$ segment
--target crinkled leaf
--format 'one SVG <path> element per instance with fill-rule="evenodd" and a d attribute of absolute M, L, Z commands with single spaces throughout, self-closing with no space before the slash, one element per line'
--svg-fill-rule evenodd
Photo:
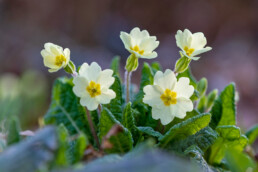
<path fill-rule="evenodd" d="M 121 122 L 122 118 L 122 87 L 121 82 L 118 76 L 114 75 L 115 79 L 115 81 L 111 87 L 110 88 L 116 93 L 116 97 L 113 99 L 112 99 L 110 103 L 104 106 L 106 107 L 110 110 L 115 117 L 115 118 Z"/>
<path fill-rule="evenodd" d="M 174 120 L 167 125 L 165 127 L 165 132 L 166 132 L 173 126 L 179 123 L 181 123 L 181 122 L 186 120 L 195 116 L 200 115 L 200 112 L 198 110 L 194 109 L 193 111 L 189 112 L 186 113 L 186 117 L 182 119 L 178 118 L 174 118 Z"/>
<path fill-rule="evenodd" d="M 256 125 L 252 127 L 247 131 L 245 135 L 247 136 L 249 140 L 249 144 L 253 144 L 258 137 L 258 124 L 256 124 Z"/>
<path fill-rule="evenodd" d="M 140 132 L 149 136 L 150 136 L 154 137 L 159 138 L 163 136 L 160 132 L 154 130 L 153 128 L 149 127 L 137 127 Z"/>
<path fill-rule="evenodd" d="M 192 135 L 186 138 L 187 139 L 179 140 L 172 143 L 174 144 L 169 145 L 169 148 L 179 153 L 181 153 L 185 151 L 186 149 L 192 145 L 196 145 L 199 148 L 204 152 L 215 142 L 218 137 L 218 133 L 209 127 L 205 127 L 205 128 L 201 130 L 194 135 Z"/>
<path fill-rule="evenodd" d="M 163 136 L 159 138 L 160 141 L 159 146 L 161 147 L 165 147 L 170 143 L 177 141 L 181 139 L 184 139 L 191 135 L 193 135 L 199 131 L 204 128 L 209 124 L 211 117 L 211 115 L 209 114 L 200 114 L 202 115 L 195 116 L 174 126 Z"/>
<path fill-rule="evenodd" d="M 229 125 L 235 125 L 236 123 L 236 116 L 235 97 L 235 87 L 234 83 L 231 83 L 223 90 L 218 98 L 215 102 L 211 111 L 212 117 L 211 126 L 212 128 L 216 128 L 216 126 Z"/>
<path fill-rule="evenodd" d="M 76 139 L 69 142 L 68 154 L 69 161 L 72 165 L 73 164 L 79 161 L 83 156 L 88 143 L 86 142 L 88 142 L 86 136 L 84 134 L 80 134 Z"/>
<path fill-rule="evenodd" d="M 203 170 L 201 171 L 208 172 L 213 172 L 213 171 L 210 167 L 206 161 L 203 156 L 204 153 L 203 152 L 198 146 L 194 145 L 193 145 L 189 147 L 185 150 L 184 154 L 190 156 L 192 161 L 193 161 L 199 165 L 199 167 Z"/>
<path fill-rule="evenodd" d="M 216 128 L 217 133 L 218 131 L 219 136 L 215 143 L 212 145 L 209 159 L 209 163 L 214 164 L 219 164 L 224 157 L 226 149 L 230 147 L 231 148 L 239 152 L 243 151 L 243 150 L 246 145 L 248 141 L 247 137 L 245 135 L 241 135 L 240 130 L 238 127 L 230 125 L 225 125 L 227 126 L 220 126 Z"/>
<path fill-rule="evenodd" d="M 69 147 L 68 142 L 69 138 L 69 134 L 66 128 L 62 123 L 61 125 L 59 125 L 57 129 L 59 144 L 58 151 L 55 158 L 55 162 L 54 164 L 58 166 L 68 166 L 69 164 L 69 162 L 67 154 L 67 150 Z"/>
<path fill-rule="evenodd" d="M 131 133 L 128 130 L 128 129 L 123 126 L 119 121 L 115 119 L 114 115 L 106 108 L 103 108 L 100 119 L 99 128 L 99 138 L 102 140 L 114 125 L 116 124 L 120 126 L 121 126 L 123 131 L 120 132 L 115 135 L 111 136 L 109 140 L 112 145 L 112 148 L 108 149 L 106 149 L 107 152 L 112 153 L 123 153 L 127 152 L 132 149 L 133 141 Z"/>
<path fill-rule="evenodd" d="M 139 136 L 139 132 L 135 124 L 134 114 L 133 114 L 134 112 L 131 106 L 131 102 L 129 102 L 126 106 L 123 113 L 122 123 L 124 127 L 126 127 L 132 134 L 134 141 L 135 142 L 137 142 Z"/>
<path fill-rule="evenodd" d="M 88 122 L 86 118 L 85 111 L 84 107 L 81 106 L 79 102 L 79 97 L 78 99 L 72 90 L 73 85 L 72 80 L 65 77 L 61 78 L 58 78 L 55 82 L 53 87 L 52 92 L 51 104 L 48 111 L 45 115 L 44 120 L 45 120 L 45 124 L 53 124 L 57 125 L 62 124 L 66 127 L 69 133 L 69 134 L 73 135 L 79 133 L 82 131 L 86 134 L 91 141 L 92 141 L 90 130 L 88 126 Z"/>

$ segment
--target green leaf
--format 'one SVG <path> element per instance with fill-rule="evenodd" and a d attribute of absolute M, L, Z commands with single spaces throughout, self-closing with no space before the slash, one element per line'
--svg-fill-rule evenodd
<path fill-rule="evenodd" d="M 207 172 L 211 172 L 213 171 L 210 167 L 206 161 L 203 156 L 204 153 L 202 151 L 198 146 L 194 145 L 191 146 L 184 151 L 185 155 L 190 156 L 192 161 L 193 161 L 199 165 L 199 167 L 203 170 L 201 171 Z"/>
<path fill-rule="evenodd" d="M 200 97 L 204 96 L 206 93 L 207 88 L 208 86 L 208 82 L 206 78 L 202 78 L 198 83 L 197 85 L 197 89 L 200 94 Z"/>
<path fill-rule="evenodd" d="M 159 146 L 162 147 L 166 147 L 168 144 L 178 140 L 187 138 L 188 136 L 193 135 L 199 131 L 204 128 L 209 124 L 211 117 L 211 115 L 209 114 L 200 114 L 202 115 L 195 116 L 172 127 L 164 136 L 159 139 L 160 141 Z"/>
<path fill-rule="evenodd" d="M 126 106 L 123 113 L 122 123 L 124 127 L 126 127 L 132 134 L 134 141 L 135 142 L 137 142 L 139 135 L 138 129 L 137 128 L 135 124 L 135 121 L 133 113 L 134 113 L 134 112 L 131 106 L 131 102 L 129 102 Z"/>
<path fill-rule="evenodd" d="M 68 151 L 68 157 L 71 164 L 73 164 L 80 161 L 83 156 L 86 148 L 88 144 L 87 138 L 84 134 L 80 134 L 75 140 L 69 142 L 69 147 L 67 151 Z"/>
<path fill-rule="evenodd" d="M 206 108 L 207 98 L 204 96 L 202 96 L 198 104 L 198 108 L 197 106 L 199 112 L 203 113 L 203 111 L 204 113 Z"/>
<path fill-rule="evenodd" d="M 59 125 L 57 129 L 59 145 L 57 153 L 55 159 L 55 163 L 53 164 L 60 166 L 68 166 L 69 164 L 69 162 L 67 154 L 67 150 L 69 147 L 68 142 L 69 134 L 66 128 L 62 123 L 61 125 Z"/>
<path fill-rule="evenodd" d="M 257 165 L 255 163 L 250 157 L 245 154 L 241 152 L 238 152 L 233 149 L 234 150 L 230 149 L 226 151 L 226 155 L 225 157 L 227 164 L 229 168 L 232 172 L 240 172 L 255 171 Z M 250 170 L 247 170 L 248 169 Z"/>
<path fill-rule="evenodd" d="M 186 120 L 195 116 L 200 115 L 200 112 L 198 110 L 194 109 L 193 111 L 189 112 L 186 113 L 186 117 L 182 119 L 178 118 L 174 118 L 174 120 L 167 125 L 165 127 L 165 132 L 166 132 L 173 126 Z"/>
<path fill-rule="evenodd" d="M 118 56 L 116 56 L 112 59 L 110 68 L 112 69 L 114 73 L 112 74 L 118 76 L 119 80 L 120 78 L 120 57 Z"/>
<path fill-rule="evenodd" d="M 142 102 L 142 100 L 144 96 L 143 88 L 147 85 L 149 85 L 153 84 L 153 73 L 151 68 L 148 63 L 144 63 L 142 70 L 141 77 L 140 87 L 139 92 L 135 97 L 135 98 L 131 106 L 139 112 L 137 118 L 135 118 L 136 120 L 136 124 L 141 126 L 145 126 L 147 122 L 149 126 L 151 125 L 155 126 L 157 123 L 157 121 L 152 118 L 151 115 L 151 108 L 147 105 Z"/>
<path fill-rule="evenodd" d="M 152 85 L 153 83 L 154 78 L 152 70 L 148 63 L 145 62 L 143 65 L 143 66 L 141 74 L 141 79 L 139 92 L 136 96 L 135 101 L 134 100 L 133 105 L 138 105 L 136 104 L 141 103 L 144 95 L 143 88 L 148 85 Z"/>
<path fill-rule="evenodd" d="M 218 131 L 219 136 L 215 143 L 212 145 L 209 159 L 209 163 L 212 164 L 219 164 L 224 157 L 226 149 L 230 147 L 232 149 L 239 152 L 243 151 L 243 149 L 246 145 L 248 141 L 248 140 L 245 135 L 241 135 L 240 130 L 238 127 L 230 125 L 226 125 L 224 126 L 220 126 L 216 128 L 217 133 Z"/>
<path fill-rule="evenodd" d="M 248 138 L 249 140 L 249 144 L 253 144 L 258 137 L 258 124 L 256 124 L 256 125 L 250 128 L 245 134 Z"/>
<path fill-rule="evenodd" d="M 140 132 L 142 132 L 142 133 L 147 135 L 150 136 L 154 137 L 159 138 L 163 136 L 160 132 L 154 130 L 153 128 L 149 127 L 137 127 Z"/>
<path fill-rule="evenodd" d="M 93 142 L 92 136 L 89 127 L 87 119 L 85 113 L 86 113 L 84 107 L 80 105 L 79 100 L 73 92 L 72 90 L 73 86 L 72 79 L 69 79 L 65 77 L 61 78 L 59 78 L 55 81 L 52 92 L 51 104 L 48 111 L 45 115 L 44 120 L 45 120 L 45 124 L 53 124 L 57 125 L 62 124 L 66 127 L 70 135 L 73 135 L 81 132 L 82 131 L 86 134 L 90 141 Z"/>
<path fill-rule="evenodd" d="M 111 112 L 106 108 L 103 108 L 100 119 L 99 128 L 99 136 L 100 140 L 103 140 L 110 130 L 115 124 L 119 125 L 122 129 L 122 131 L 117 133 L 116 134 L 111 136 L 109 140 L 112 145 L 112 148 L 104 150 L 110 153 L 123 153 L 127 152 L 132 149 L 133 143 L 133 141 L 131 133 L 117 120 L 115 118 Z"/>
<path fill-rule="evenodd" d="M 211 126 L 212 128 L 216 128 L 216 126 L 229 125 L 235 125 L 236 123 L 236 116 L 235 97 L 235 85 L 232 83 L 231 83 L 223 90 L 218 98 L 215 102 L 211 111 L 212 117 Z"/>
<path fill-rule="evenodd" d="M 121 122 L 122 118 L 122 85 L 120 80 L 118 76 L 114 75 L 115 81 L 113 84 L 110 88 L 111 89 L 116 93 L 116 97 L 114 99 L 113 98 L 109 104 L 105 105 L 104 106 L 110 110 L 115 117 L 115 118 Z"/>
<path fill-rule="evenodd" d="M 161 71 L 162 69 L 162 68 L 159 62 L 153 62 L 151 65 L 151 67 L 154 75 L 157 71 Z"/>
<path fill-rule="evenodd" d="M 9 123 L 7 142 L 8 145 L 11 145 L 17 143 L 21 140 L 20 133 L 20 125 L 17 117 L 15 116 L 14 116 L 7 122 Z"/>
<path fill-rule="evenodd" d="M 190 85 L 192 85 L 196 90 L 197 84 L 197 82 L 193 75 L 192 75 L 190 67 L 188 69 L 182 73 L 179 73 L 177 77 L 178 79 L 182 77 L 188 77 L 190 80 Z"/>
<path fill-rule="evenodd" d="M 201 130 L 194 135 L 192 135 L 186 138 L 187 139 L 179 140 L 172 143 L 174 144 L 169 145 L 169 149 L 177 152 L 180 153 L 184 152 L 186 149 L 192 145 L 196 145 L 199 148 L 204 152 L 212 145 L 213 145 L 216 140 L 218 137 L 218 133 L 209 127 L 205 127 L 205 128 Z"/>

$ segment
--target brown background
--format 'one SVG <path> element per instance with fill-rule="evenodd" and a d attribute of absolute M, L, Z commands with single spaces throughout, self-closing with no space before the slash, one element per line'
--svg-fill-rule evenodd
<path fill-rule="evenodd" d="M 200 60 L 191 64 L 193 72 L 197 79 L 207 77 L 209 81 L 209 90 L 216 88 L 222 89 L 231 81 L 235 81 L 240 95 L 240 100 L 238 108 L 238 121 L 240 126 L 247 128 L 258 122 L 258 82 L 257 78 L 258 70 L 257 66 L 258 62 L 258 0 L 182 0 L 178 1 L 172 0 L 69 0 L 0 0 L 0 70 L 1 74 L 8 72 L 14 73 L 19 76 L 23 72 L 28 69 L 38 70 L 45 74 L 48 79 L 48 85 L 52 85 L 53 79 L 64 74 L 64 72 L 49 74 L 43 64 L 40 52 L 45 42 L 52 42 L 71 49 L 71 59 L 78 65 L 85 62 L 97 61 L 103 68 L 107 68 L 111 58 L 115 55 L 121 55 L 123 64 L 128 54 L 119 37 L 120 31 L 129 31 L 136 26 L 149 31 L 152 35 L 156 35 L 161 44 L 157 50 L 159 55 L 157 59 L 163 64 L 163 68 L 173 68 L 176 60 L 179 56 L 174 37 L 177 30 L 188 28 L 193 32 L 202 31 L 206 36 L 209 44 L 214 50 L 202 55 Z M 139 73 L 135 72 L 133 76 L 133 82 L 139 83 Z M 36 115 L 41 116 L 45 113 L 47 107 Z"/>

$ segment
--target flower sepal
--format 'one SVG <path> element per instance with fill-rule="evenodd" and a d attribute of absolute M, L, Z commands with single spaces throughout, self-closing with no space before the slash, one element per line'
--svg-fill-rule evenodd
<path fill-rule="evenodd" d="M 134 55 L 136 54 L 131 54 L 128 58 L 126 62 L 126 64 L 125 69 L 129 72 L 135 71 L 138 67 L 138 58 Z"/>
<path fill-rule="evenodd" d="M 191 59 L 187 57 L 182 53 L 180 51 L 181 58 L 177 60 L 175 67 L 175 73 L 181 73 L 188 69 L 189 65 L 191 61 Z"/>
<path fill-rule="evenodd" d="M 68 74 L 74 74 L 76 71 L 76 67 L 72 61 L 70 60 L 69 62 L 64 69 Z"/>

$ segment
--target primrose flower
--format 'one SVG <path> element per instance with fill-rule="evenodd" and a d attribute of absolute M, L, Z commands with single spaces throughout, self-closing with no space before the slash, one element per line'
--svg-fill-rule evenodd
<path fill-rule="evenodd" d="M 68 64 L 70 60 L 70 50 L 67 48 L 66 47 L 63 51 L 63 48 L 59 46 L 52 43 L 45 43 L 44 48 L 41 52 L 41 54 L 44 60 L 44 65 L 49 68 L 51 68 L 47 71 L 51 72 L 55 72 L 61 69 L 61 68 L 65 68 Z"/>
<path fill-rule="evenodd" d="M 95 62 L 94 62 L 89 65 L 87 63 L 83 63 L 79 71 L 79 74 L 73 80 L 74 85 L 73 90 L 76 96 L 80 97 L 80 104 L 87 107 L 90 110 L 96 110 L 99 104 L 108 104 L 111 100 L 112 99 L 116 97 L 116 95 L 114 91 L 108 88 L 114 83 L 114 77 L 112 77 L 113 71 L 109 69 L 104 70 L 102 71 L 100 66 Z"/>
<path fill-rule="evenodd" d="M 135 28 L 131 30 L 130 34 L 123 32 L 120 33 L 120 37 L 125 47 L 130 53 L 135 55 L 138 58 L 143 58 L 150 59 L 155 58 L 157 57 L 157 53 L 154 50 L 158 47 L 159 43 L 160 42 L 156 40 L 156 36 L 150 36 L 147 30 L 139 31 L 141 30 L 137 27 L 135 27 Z"/>
<path fill-rule="evenodd" d="M 160 119 L 162 124 L 165 125 L 171 122 L 175 118 L 173 117 L 183 118 L 186 116 L 186 112 L 189 112 L 193 110 L 193 104 L 190 98 L 194 91 L 194 87 L 189 84 L 189 79 L 185 77 L 181 77 L 178 81 L 173 71 L 168 69 L 163 73 L 160 71 L 156 72 L 154 79 L 154 84 L 145 86 L 143 90 L 145 94 L 143 100 L 143 102 L 151 106 L 152 106 L 152 117 L 155 119 Z"/>
<path fill-rule="evenodd" d="M 185 29 L 183 33 L 181 30 L 178 30 L 176 35 L 175 35 L 177 46 L 182 50 L 181 53 L 182 53 L 187 57 L 194 60 L 197 60 L 201 57 L 194 57 L 200 54 L 211 50 L 213 48 L 209 47 L 205 47 L 205 46 L 207 43 L 207 41 L 203 33 L 202 32 L 198 32 L 193 34 L 187 29 Z"/>

